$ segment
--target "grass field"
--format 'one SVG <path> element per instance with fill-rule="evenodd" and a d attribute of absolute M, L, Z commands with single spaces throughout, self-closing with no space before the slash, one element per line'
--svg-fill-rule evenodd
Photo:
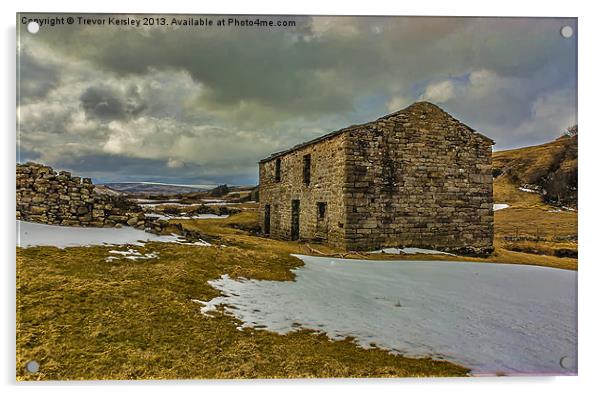
<path fill-rule="evenodd" d="M 578 252 L 577 236 L 578 232 L 578 215 L 576 211 L 564 210 L 543 203 L 540 195 L 521 191 L 504 175 L 494 181 L 494 202 L 499 203 L 506 203 L 511 207 L 494 212 L 494 233 L 496 250 L 515 251 L 522 251 L 532 255 L 541 255 L 542 259 L 552 256 L 569 256 L 576 257 Z M 577 258 L 571 259 L 563 258 L 555 262 L 553 266 L 573 269 L 577 268 Z"/>
<path fill-rule="evenodd" d="M 206 282 L 226 274 L 235 277 L 276 280 L 293 280 L 291 269 L 302 263 L 290 253 L 316 254 L 342 256 L 341 252 L 326 246 L 274 240 L 252 235 L 257 228 L 256 211 L 249 204 L 245 210 L 226 219 L 208 220 L 180 220 L 183 226 L 206 235 L 214 246 L 208 247 L 156 243 L 134 248 L 144 253 L 157 252 L 160 258 L 134 261 L 123 258 L 105 262 L 111 248 L 125 251 L 126 247 L 87 247 L 63 249 L 40 247 L 17 250 L 17 343 L 16 374 L 18 380 L 247 378 L 465 376 L 469 370 L 448 362 L 394 356 L 382 350 L 358 348 L 351 339 L 336 342 L 308 330 L 284 335 L 249 329 L 238 330 L 234 319 L 222 313 L 213 318 L 200 314 L 200 305 L 192 300 L 209 300 L 219 293 Z M 577 213 L 568 211 L 556 212 L 541 202 L 538 195 L 518 191 L 515 185 L 502 177 L 495 180 L 495 202 L 511 204 L 509 208 L 495 212 L 495 252 L 487 259 L 433 255 L 409 256 L 387 256 L 368 254 L 344 254 L 346 258 L 381 259 L 463 260 L 478 263 L 504 263 L 538 265 L 577 270 L 577 259 L 555 255 L 559 249 L 577 249 L 576 240 L 568 240 L 577 234 Z M 25 363 L 33 358 L 40 363 L 40 372 L 32 375 L 24 370 Z"/>
<path fill-rule="evenodd" d="M 61 249 L 46 247 L 19 249 L 17 253 L 17 380 L 112 379 L 183 379 L 216 378 L 464 376 L 468 371 L 464 368 L 447 362 L 394 356 L 382 350 L 358 348 L 351 340 L 332 342 L 324 335 L 303 331 L 283 336 L 273 333 L 248 329 L 238 331 L 232 318 L 222 314 L 211 318 L 200 313 L 200 306 L 192 299 L 209 300 L 219 294 L 206 282 L 226 274 L 260 279 L 293 280 L 290 269 L 302 263 L 289 253 L 299 251 L 299 245 L 254 237 L 231 227 L 235 218 L 203 221 L 203 229 L 223 232 L 222 242 L 229 242 L 228 246 L 199 247 L 173 244 L 150 243 L 136 250 L 159 253 L 157 260 L 106 260 L 112 247 L 92 247 Z M 40 363 L 40 373 L 26 373 L 24 364 L 33 358 Z M 239 226 L 250 224 L 253 213 L 241 213 Z"/>
<path fill-rule="evenodd" d="M 494 181 L 494 202 L 510 204 L 510 208 L 495 212 L 495 243 L 498 250 L 525 252 L 532 255 L 567 257 L 577 257 L 578 251 L 577 237 L 578 231 L 578 212 L 554 206 L 547 205 L 540 194 L 521 191 L 519 187 L 523 185 L 544 185 L 549 193 L 565 199 L 565 203 L 556 204 L 576 206 L 576 185 L 577 167 L 577 136 L 570 138 L 565 136 L 544 144 L 505 151 L 493 152 L 493 166 L 500 175 Z M 576 270 L 576 260 L 574 260 L 574 267 Z"/>

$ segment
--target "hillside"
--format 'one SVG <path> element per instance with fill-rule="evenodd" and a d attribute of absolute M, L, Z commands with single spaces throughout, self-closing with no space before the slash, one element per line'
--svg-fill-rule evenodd
<path fill-rule="evenodd" d="M 525 192 L 530 192 L 538 198 L 528 198 L 533 203 L 537 199 L 548 204 L 576 208 L 578 192 L 577 188 L 578 158 L 578 137 L 576 135 L 571 137 L 563 136 L 551 142 L 545 144 L 517 149 L 498 152 L 493 153 L 493 171 L 496 185 L 501 186 L 496 191 L 499 195 L 494 199 L 516 200 L 516 194 L 522 195 L 519 200 L 524 199 Z M 509 187 L 515 190 L 508 190 Z"/>
<path fill-rule="evenodd" d="M 128 194 L 166 195 L 182 193 L 187 193 L 205 191 L 215 187 L 215 185 L 200 185 L 196 186 L 188 185 L 180 185 L 160 183 L 144 182 L 116 182 L 114 183 L 106 183 L 102 185 L 113 190 Z"/>
<path fill-rule="evenodd" d="M 497 210 L 494 214 L 494 227 L 496 248 L 515 252 L 562 257 L 577 257 L 578 244 L 577 185 L 578 161 L 577 148 L 577 135 L 570 137 L 564 136 L 546 144 L 493 153 L 494 183 L 494 203 L 505 204 L 508 208 Z"/>

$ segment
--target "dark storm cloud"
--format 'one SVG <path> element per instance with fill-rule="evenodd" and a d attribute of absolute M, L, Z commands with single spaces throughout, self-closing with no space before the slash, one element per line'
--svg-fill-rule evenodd
<path fill-rule="evenodd" d="M 40 154 L 37 152 L 31 151 L 27 149 L 23 148 L 19 149 L 19 147 L 17 147 L 16 158 L 17 156 L 17 161 L 20 162 L 24 163 L 30 161 L 34 161 L 40 158 Z"/>
<path fill-rule="evenodd" d="M 231 184 L 254 184 L 255 180 L 252 173 L 245 171 L 228 175 L 198 176 L 204 173 L 203 166 L 192 164 L 177 168 L 166 167 L 164 161 L 155 159 L 145 159 L 106 154 L 92 154 L 85 157 L 62 157 L 53 164 L 58 168 L 62 168 L 79 172 L 93 178 L 95 183 L 109 182 L 117 180 L 125 182 L 143 180 L 153 182 L 161 182 L 181 184 L 217 184 L 225 182 Z"/>
<path fill-rule="evenodd" d="M 502 76 L 519 76 L 535 80 L 546 67 L 553 80 L 541 79 L 530 86 L 532 93 L 575 76 L 575 60 L 571 52 L 575 41 L 563 40 L 557 32 L 563 21 L 551 19 L 455 18 L 362 18 L 354 17 L 320 18 L 298 17 L 295 29 L 169 29 L 134 30 L 112 29 L 59 29 L 60 39 L 57 49 L 94 62 L 101 68 L 124 75 L 145 75 L 150 67 L 182 69 L 207 88 L 198 105 L 210 108 L 227 110 L 251 103 L 259 107 L 252 112 L 258 123 L 293 116 L 310 116 L 353 111 L 357 96 L 375 94 L 390 94 L 410 88 L 413 83 L 484 68 L 493 70 Z M 530 96 L 521 98 L 509 97 L 503 103 L 515 112 L 520 105 L 524 116 Z"/>
<path fill-rule="evenodd" d="M 129 89 L 126 97 L 120 97 L 119 93 L 107 87 L 99 86 L 101 87 L 88 87 L 80 97 L 81 104 L 87 116 L 98 119 L 104 122 L 115 120 L 120 120 L 139 115 L 146 108 L 146 104 L 140 102 L 140 97 L 136 88 L 132 87 Z"/>
<path fill-rule="evenodd" d="M 45 64 L 31 55 L 28 51 L 24 50 L 18 60 L 18 70 L 19 74 L 18 89 L 19 98 L 21 102 L 26 102 L 33 99 L 37 100 L 44 99 L 49 91 L 57 85 L 59 78 L 59 70 L 54 64 Z"/>
<path fill-rule="evenodd" d="M 495 140 L 497 149 L 545 142 L 557 137 L 576 117 L 576 38 L 566 40 L 559 35 L 560 26 L 570 23 L 577 32 L 575 19 L 501 18 L 313 17 L 295 17 L 296 28 L 153 28 L 147 29 L 64 26 L 46 30 L 36 36 L 24 35 L 21 44 L 22 54 L 38 54 L 24 62 L 34 64 L 43 58 L 52 60 L 48 70 L 28 66 L 46 98 L 20 102 L 24 148 L 41 155 L 39 159 L 57 163 L 60 157 L 84 158 L 93 155 L 108 155 L 135 174 L 143 174 L 125 159 L 147 160 L 148 170 L 166 177 L 198 172 L 197 177 L 247 178 L 256 175 L 256 161 L 270 153 L 350 124 L 368 121 L 421 100 L 429 100 Z M 114 171 L 115 176 L 124 177 L 126 173 Z"/>

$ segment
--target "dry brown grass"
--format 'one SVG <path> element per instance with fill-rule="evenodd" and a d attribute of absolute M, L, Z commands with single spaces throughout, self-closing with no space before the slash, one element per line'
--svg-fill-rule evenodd
<path fill-rule="evenodd" d="M 494 217 L 494 229 L 496 236 L 500 238 L 509 237 L 530 237 L 534 239 L 549 240 L 559 239 L 577 235 L 578 230 L 577 225 L 577 213 L 568 211 L 556 212 L 550 212 L 551 208 L 546 209 L 534 208 L 512 208 L 496 211 Z"/>
<path fill-rule="evenodd" d="M 77 379 L 183 379 L 216 378 L 457 376 L 467 375 L 467 369 L 447 362 L 394 356 L 382 350 L 358 348 L 351 340 L 335 342 L 314 332 L 302 331 L 282 336 L 270 332 L 250 329 L 236 330 L 236 319 L 222 314 L 212 318 L 202 315 L 192 299 L 209 300 L 219 293 L 206 282 L 223 275 L 271 280 L 293 280 L 291 269 L 303 263 L 290 253 L 341 255 L 341 251 L 322 245 L 280 241 L 253 235 L 257 227 L 256 204 L 245 204 L 243 212 L 225 219 L 179 221 L 183 226 L 214 237 L 214 246 L 208 247 L 153 243 L 135 249 L 159 254 L 159 259 L 134 261 L 123 259 L 107 262 L 109 247 L 70 248 L 63 250 L 50 247 L 17 249 L 17 376 L 18 380 Z M 344 254 L 347 258 L 470 261 L 477 263 L 531 264 L 566 269 L 577 269 L 577 259 L 513 251 L 509 248 L 533 249 L 537 253 L 552 253 L 560 247 L 577 248 L 576 243 L 549 240 L 577 234 L 577 214 L 573 212 L 553 212 L 533 194 L 517 192 L 516 186 L 497 180 L 494 187 L 497 202 L 509 203 L 512 207 L 495 213 L 495 252 L 488 259 L 431 255 L 389 256 L 369 254 Z M 38 374 L 25 373 L 23 364 L 32 359 L 38 360 L 42 366 Z M 517 235 L 541 240 L 506 241 L 506 237 Z"/>
<path fill-rule="evenodd" d="M 507 203 L 511 207 L 494 212 L 494 229 L 496 253 L 501 254 L 507 254 L 506 252 L 513 251 L 508 257 L 519 257 L 533 265 L 533 254 L 542 255 L 535 257 L 538 265 L 547 265 L 558 268 L 577 269 L 577 258 L 561 258 L 556 255 L 570 254 L 576 256 L 578 248 L 577 238 L 578 230 L 578 212 L 565 210 L 558 212 L 558 208 L 545 204 L 542 200 L 540 194 L 523 192 L 504 175 L 494 181 L 494 201 L 498 203 Z M 527 252 L 514 255 L 518 251 Z"/>
<path fill-rule="evenodd" d="M 550 266 L 577 269 L 577 258 L 560 258 L 556 256 L 577 256 L 578 213 L 564 210 L 558 213 L 558 208 L 546 204 L 539 194 L 520 191 L 519 186 L 526 183 L 536 183 L 552 169 L 560 164 L 560 168 L 567 173 L 576 171 L 577 165 L 576 151 L 574 159 L 565 154 L 567 150 L 576 149 L 576 139 L 560 138 L 554 141 L 541 145 L 493 153 L 493 167 L 504 170 L 504 174 L 494 180 L 494 202 L 510 204 L 510 208 L 495 212 L 494 227 L 496 250 L 498 254 L 506 254 L 510 256 L 518 252 L 526 261 L 534 258 Z"/>
<path fill-rule="evenodd" d="M 435 255 L 395 255 L 360 253 L 350 253 L 330 247 L 326 245 L 300 242 L 281 241 L 249 234 L 246 229 L 257 226 L 257 211 L 249 210 L 226 219 L 188 221 L 184 220 L 179 221 L 185 228 L 192 229 L 216 238 L 222 243 L 252 250 L 256 249 L 277 250 L 284 252 L 312 255 L 325 255 L 355 259 L 382 260 L 424 260 L 465 261 L 489 263 L 500 263 L 534 265 L 577 270 L 577 259 L 550 255 L 546 255 L 539 250 L 537 254 L 517 252 L 507 249 L 508 242 L 503 241 L 503 236 L 516 234 L 515 227 L 519 226 L 519 234 L 538 234 L 563 236 L 576 234 L 576 212 L 570 212 L 552 213 L 538 208 L 518 210 L 508 208 L 495 213 L 495 226 L 496 236 L 494 244 L 496 251 L 487 258 L 481 258 L 461 256 Z M 576 243 L 558 242 L 556 248 L 578 248 Z M 527 220 L 521 220 L 522 216 Z"/>
<path fill-rule="evenodd" d="M 540 195 L 536 193 L 523 192 L 518 189 L 518 186 L 510 182 L 506 174 L 495 179 L 493 191 L 495 203 L 504 203 L 508 204 L 513 208 L 533 208 L 552 209 L 543 202 Z M 501 212 L 506 211 L 507 209 L 500 211 Z"/>
<path fill-rule="evenodd" d="M 534 183 L 540 178 L 548 172 L 558 158 L 572 141 L 568 138 L 559 138 L 548 143 L 539 145 L 510 150 L 493 152 L 493 164 L 494 168 L 505 169 L 512 168 L 511 172 L 515 182 L 522 183 Z"/>
<path fill-rule="evenodd" d="M 219 295 L 206 281 L 225 275 L 271 280 L 293 280 L 291 269 L 302 263 L 289 253 L 298 252 L 302 245 L 254 237 L 230 226 L 236 219 L 232 218 L 209 221 L 196 221 L 196 227 L 206 230 L 219 228 L 229 246 L 198 247 L 186 245 L 151 243 L 135 249 L 159 254 L 159 259 L 134 261 L 123 259 L 107 262 L 109 247 L 70 248 L 63 250 L 51 247 L 17 249 L 17 378 L 21 380 L 257 378 L 448 376 L 464 376 L 468 372 L 465 368 L 446 362 L 395 356 L 379 349 L 361 349 L 350 340 L 334 342 L 314 332 L 304 331 L 283 335 L 252 329 L 236 330 L 236 320 L 223 314 L 211 318 L 201 314 L 198 305 L 192 299 L 208 300 Z M 30 374 L 24 371 L 24 364 L 33 358 L 41 363 L 40 373 Z M 250 223 L 252 212 L 240 215 L 240 221 Z"/>

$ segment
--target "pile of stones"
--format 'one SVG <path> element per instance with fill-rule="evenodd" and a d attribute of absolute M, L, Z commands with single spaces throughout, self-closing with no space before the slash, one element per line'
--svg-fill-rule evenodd
<path fill-rule="evenodd" d="M 73 176 L 67 171 L 56 172 L 50 166 L 30 162 L 16 165 L 16 219 L 41 223 L 68 226 L 97 227 L 119 227 L 125 225 L 155 233 L 161 233 L 169 226 L 168 222 L 151 217 L 146 217 L 141 207 L 137 204 L 122 197 L 95 193 L 95 187 L 89 178 L 84 178 Z"/>

